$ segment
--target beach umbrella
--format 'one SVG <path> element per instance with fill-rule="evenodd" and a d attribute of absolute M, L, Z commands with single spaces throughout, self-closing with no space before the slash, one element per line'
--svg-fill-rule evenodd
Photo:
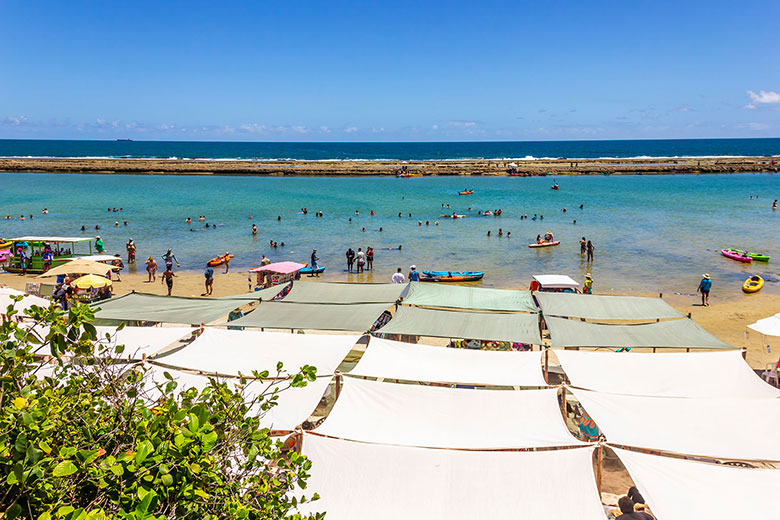
<path fill-rule="evenodd" d="M 88 274 L 105 275 L 112 267 L 103 263 L 80 259 L 76 259 L 51 269 L 36 278 L 54 277 L 53 276 L 72 274 L 80 274 L 84 275 Z"/>
<path fill-rule="evenodd" d="M 91 274 L 80 277 L 70 284 L 74 287 L 81 289 L 99 288 L 113 285 L 112 284 L 112 281 L 102 276 Z"/>

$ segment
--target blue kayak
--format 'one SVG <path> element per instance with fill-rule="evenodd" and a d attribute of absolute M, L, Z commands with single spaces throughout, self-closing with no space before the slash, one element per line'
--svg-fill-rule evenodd
<path fill-rule="evenodd" d="M 427 282 L 457 282 L 476 281 L 481 280 L 484 276 L 484 272 L 470 272 L 448 271 L 422 271 L 422 276 L 420 281 Z"/>
<path fill-rule="evenodd" d="M 325 271 L 325 267 L 319 267 L 315 270 L 308 266 L 306 266 L 300 270 L 301 275 L 302 274 L 317 274 L 321 273 Z"/>

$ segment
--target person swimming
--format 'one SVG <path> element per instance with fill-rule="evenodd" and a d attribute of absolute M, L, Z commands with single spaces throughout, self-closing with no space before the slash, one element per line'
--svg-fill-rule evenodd
<path fill-rule="evenodd" d="M 542 238 L 540 234 L 538 234 L 536 238 L 536 243 L 539 244 L 543 243 Z"/>

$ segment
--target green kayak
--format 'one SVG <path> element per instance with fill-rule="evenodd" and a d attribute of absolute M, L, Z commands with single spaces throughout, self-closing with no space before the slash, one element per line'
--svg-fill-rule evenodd
<path fill-rule="evenodd" d="M 768 262 L 770 260 L 770 256 L 757 253 L 753 253 L 737 249 L 726 249 L 729 251 L 744 255 L 749 257 L 756 261 L 764 262 Z"/>

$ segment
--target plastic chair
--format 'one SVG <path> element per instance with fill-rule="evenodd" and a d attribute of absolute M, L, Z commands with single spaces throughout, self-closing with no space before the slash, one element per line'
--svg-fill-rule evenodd
<path fill-rule="evenodd" d="M 761 377 L 769 384 L 776 387 L 780 387 L 780 374 L 777 367 L 776 363 L 767 363 Z"/>

